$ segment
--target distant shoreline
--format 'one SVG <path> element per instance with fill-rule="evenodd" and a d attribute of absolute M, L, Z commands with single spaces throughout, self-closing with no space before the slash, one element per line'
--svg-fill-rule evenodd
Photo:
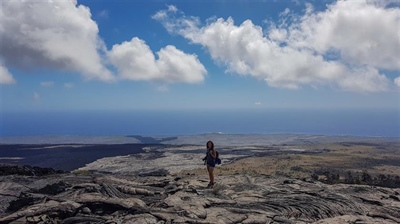
<path fill-rule="evenodd" d="M 231 134 L 208 133 L 199 135 L 169 136 L 141 136 L 137 135 L 119 136 L 17 136 L 6 138 L 0 136 L 0 163 L 4 163 L 16 165 L 27 165 L 43 167 L 49 167 L 58 170 L 70 171 L 87 166 L 89 164 L 101 159 L 108 157 L 112 157 L 136 155 L 145 155 L 154 160 L 155 156 L 154 152 L 150 153 L 147 149 L 157 147 L 161 154 L 173 148 L 187 146 L 193 146 L 196 151 L 192 151 L 195 155 L 202 154 L 202 150 L 206 141 L 213 140 L 219 150 L 224 154 L 229 153 L 232 149 L 249 150 L 253 147 L 260 148 L 280 146 L 286 149 L 289 146 L 304 146 L 316 144 L 324 144 L 341 143 L 342 145 L 355 144 L 372 145 L 387 142 L 400 142 L 399 138 L 381 137 L 337 136 L 290 134 Z M 187 153 L 188 152 L 177 150 L 172 150 L 173 154 Z M 128 159 L 128 161 L 134 161 L 134 159 Z M 137 160 L 140 162 L 144 158 Z"/>
<path fill-rule="evenodd" d="M 0 146 L 6 144 L 53 144 L 57 145 L 66 144 L 97 144 L 102 145 L 125 144 L 164 144 L 166 141 L 169 145 L 173 140 L 180 139 L 210 137 L 208 138 L 221 137 L 235 137 L 264 136 L 268 138 L 275 137 L 281 138 L 285 136 L 312 137 L 332 139 L 343 141 L 350 139 L 353 140 L 373 140 L 377 139 L 393 141 L 400 141 L 400 137 L 386 136 L 374 136 L 352 135 L 342 134 L 344 135 L 336 135 L 297 133 L 241 133 L 234 133 L 210 132 L 208 133 L 180 135 L 92 135 L 28 135 L 0 136 Z"/>
<path fill-rule="evenodd" d="M 56 170 L 71 171 L 77 169 L 97 160 L 106 157 L 125 156 L 145 152 L 142 148 L 152 146 L 151 144 L 70 144 L 0 144 L 0 163 L 16 165 L 26 165 L 52 168 Z"/>

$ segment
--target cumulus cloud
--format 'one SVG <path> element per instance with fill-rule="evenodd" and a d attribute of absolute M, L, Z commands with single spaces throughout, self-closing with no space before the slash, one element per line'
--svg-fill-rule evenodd
<path fill-rule="evenodd" d="M 8 69 L 0 64 L 0 84 L 14 84 L 16 82 L 13 77 L 11 73 L 8 70 Z"/>
<path fill-rule="evenodd" d="M 66 0 L 64 1 L 3 1 L 0 8 L 1 25 L 0 26 L 0 47 L 1 51 L 0 56 L 5 66 L 19 69 L 30 70 L 38 67 L 45 68 L 69 70 L 75 71 L 80 73 L 86 78 L 107 81 L 113 80 L 113 76 L 110 71 L 106 68 L 102 62 L 101 51 L 105 50 L 104 44 L 98 35 L 99 30 L 97 24 L 91 18 L 90 9 L 82 5 L 77 5 L 77 0 Z"/>
<path fill-rule="evenodd" d="M 158 11 L 155 15 L 152 16 L 152 18 L 157 20 L 162 19 L 164 19 L 168 17 L 167 13 L 170 12 L 174 13 L 178 12 L 178 8 L 177 7 L 173 5 L 169 5 L 168 7 L 167 5 L 167 10 L 162 10 Z"/>
<path fill-rule="evenodd" d="M 266 31 L 248 19 L 239 25 L 235 25 L 233 18 L 224 19 L 220 18 L 209 21 L 202 26 L 198 18 L 184 15 L 184 13 L 177 10 L 161 10 L 154 15 L 153 19 L 160 21 L 169 32 L 181 35 L 193 43 L 202 45 L 207 49 L 214 61 L 225 66 L 227 72 L 243 75 L 250 75 L 258 79 L 265 80 L 270 86 L 297 89 L 303 86 L 309 86 L 328 85 L 350 91 L 370 92 L 383 91 L 387 90 L 389 81 L 385 75 L 381 73 L 381 69 L 392 70 L 400 70 L 400 40 L 399 36 L 400 8 L 385 8 L 385 4 L 379 4 L 375 1 L 337 1 L 327 6 L 326 10 L 322 12 L 315 12 L 309 4 L 305 14 L 301 16 L 294 15 L 288 9 L 282 13 L 279 23 L 269 22 L 270 26 Z"/>
<path fill-rule="evenodd" d="M 311 7 L 305 15 L 300 18 L 301 23 L 293 23 L 286 27 L 288 31 L 288 39 L 286 43 L 295 48 L 308 48 L 320 54 L 325 54 L 331 52 L 337 53 L 341 59 L 349 63 L 359 65 L 368 65 L 379 69 L 400 70 L 400 32 L 400 8 L 385 8 L 379 3 L 384 1 L 371 1 L 372 3 L 365 1 L 338 1 L 334 4 L 329 5 L 325 12 L 314 12 Z"/>
<path fill-rule="evenodd" d="M 395 85 L 399 87 L 400 87 L 400 76 L 394 79 L 394 81 Z"/>
<path fill-rule="evenodd" d="M 199 61 L 196 55 L 192 54 L 187 54 L 170 45 L 163 48 L 156 53 L 158 60 L 155 56 L 148 45 L 142 40 L 136 37 L 135 37 L 128 41 L 114 45 L 108 55 L 112 64 L 116 66 L 119 78 L 124 79 L 137 80 L 170 82 L 171 83 L 176 82 L 195 83 L 202 82 L 206 73 L 207 73 L 204 67 Z"/>

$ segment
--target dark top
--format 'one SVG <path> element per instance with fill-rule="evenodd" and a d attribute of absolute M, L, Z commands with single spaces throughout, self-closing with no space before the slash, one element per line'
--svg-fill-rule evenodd
<path fill-rule="evenodd" d="M 208 150 L 207 152 L 206 159 L 206 163 L 211 166 L 214 167 L 215 167 L 215 158 L 213 158 L 211 154 L 211 150 Z"/>

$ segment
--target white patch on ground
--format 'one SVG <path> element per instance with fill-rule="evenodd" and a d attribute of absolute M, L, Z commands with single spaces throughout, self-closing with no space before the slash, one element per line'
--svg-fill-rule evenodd
<path fill-rule="evenodd" d="M 290 149 L 286 149 L 284 150 L 293 151 L 302 152 L 306 151 L 306 149 L 296 148 L 288 148 Z"/>
<path fill-rule="evenodd" d="M 152 153 L 144 153 L 136 154 L 133 156 L 126 156 L 108 157 L 100 159 L 88 164 L 84 167 L 79 169 L 90 170 L 94 170 L 102 172 L 123 173 L 127 173 L 144 172 L 156 170 L 160 169 L 164 169 L 168 170 L 171 174 L 180 172 L 180 170 L 201 168 L 204 167 L 202 160 L 202 155 L 197 154 L 183 153 L 173 153 L 165 152 L 162 157 L 153 159 L 156 155 Z"/>
<path fill-rule="evenodd" d="M 145 153 L 142 153 L 125 156 L 108 157 L 102 158 L 86 165 L 78 170 L 91 170 L 100 172 L 123 173 L 130 174 L 140 172 L 147 172 L 162 169 L 168 170 L 172 174 L 178 173 L 183 170 L 188 170 L 201 168 L 205 168 L 204 162 L 202 160 L 205 155 L 205 149 L 203 153 L 189 153 L 192 151 L 201 149 L 201 146 L 185 146 L 181 147 L 156 148 L 148 147 L 144 148 Z M 231 160 L 238 157 L 238 155 L 223 153 L 222 164 L 226 163 Z M 186 151 L 186 153 L 181 151 Z"/>
<path fill-rule="evenodd" d="M 25 158 L 22 157 L 0 157 L 0 160 L 21 160 Z"/>

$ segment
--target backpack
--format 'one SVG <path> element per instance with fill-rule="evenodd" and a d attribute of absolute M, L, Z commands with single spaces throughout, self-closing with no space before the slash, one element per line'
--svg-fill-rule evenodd
<path fill-rule="evenodd" d="M 215 163 L 219 165 L 220 163 L 221 165 L 221 159 L 219 157 L 219 153 L 216 149 L 216 156 Z"/>
<path fill-rule="evenodd" d="M 215 152 L 216 150 L 216 155 L 215 164 L 220 165 L 222 162 L 220 158 L 219 157 L 219 153 L 216 149 Z M 205 163 L 206 165 L 207 155 L 202 159 L 204 161 L 204 165 Z"/>

